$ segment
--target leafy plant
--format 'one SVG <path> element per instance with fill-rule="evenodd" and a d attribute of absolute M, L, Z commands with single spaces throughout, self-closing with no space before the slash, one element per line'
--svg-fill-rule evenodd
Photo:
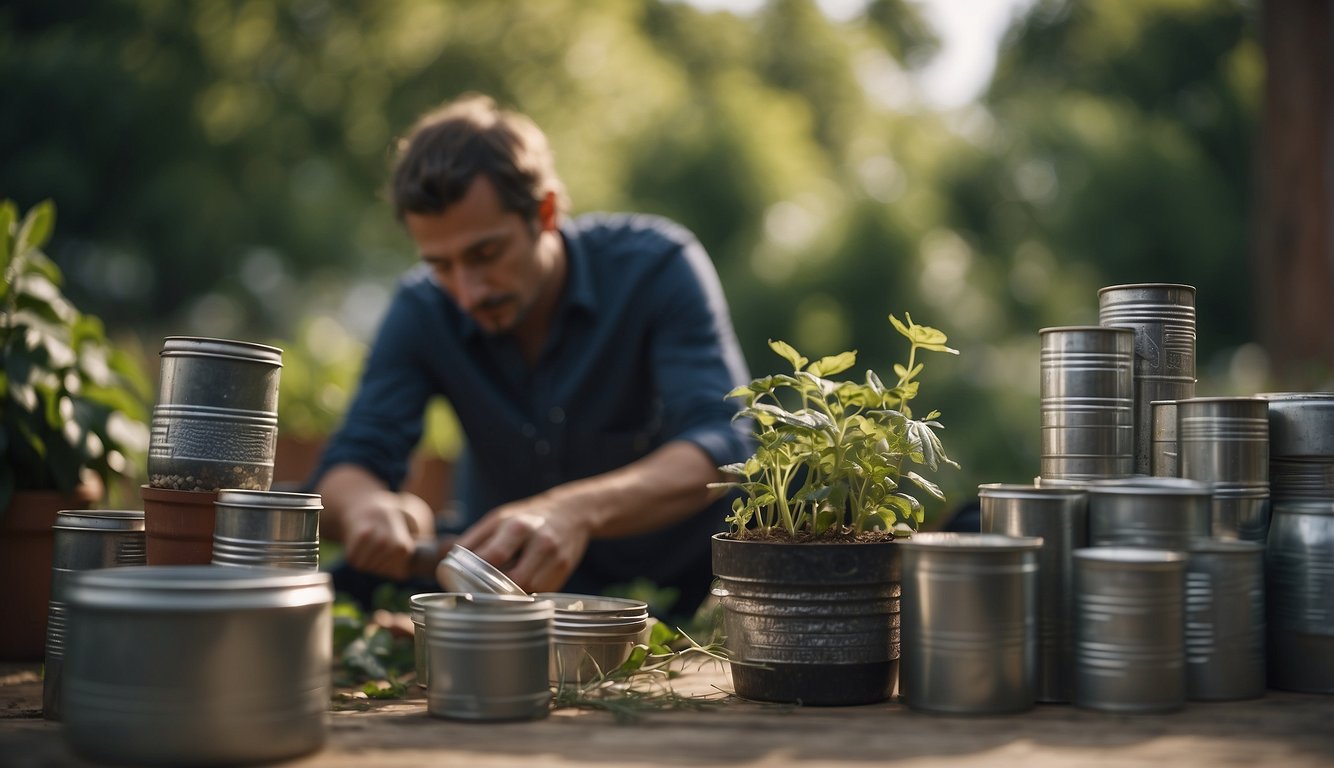
<path fill-rule="evenodd" d="M 0 446 L 0 514 L 5 513 L 16 490 L 57 490 L 69 494 L 82 481 L 85 469 L 97 474 L 105 485 L 112 475 L 131 474 L 147 452 L 148 432 L 145 420 L 151 387 L 134 357 L 112 345 L 99 318 L 80 313 L 61 291 L 62 272 L 42 251 L 54 228 L 55 208 L 49 200 L 38 204 L 20 219 L 16 205 L 7 199 L 0 203 L 0 264 L 5 277 L 0 289 Z"/>
<path fill-rule="evenodd" d="M 745 402 L 737 417 L 754 419 L 758 448 L 749 460 L 720 468 L 740 479 L 713 485 L 742 489 L 727 520 L 734 534 L 766 536 L 782 530 L 788 537 L 815 536 L 845 530 L 855 535 L 874 529 L 910 534 L 924 518 L 922 502 L 899 488 L 904 477 L 940 501 L 945 497 L 937 485 L 904 465 L 904 459 L 935 471 L 941 463 L 959 467 L 947 456 L 935 430 L 942 429 L 935 411 L 915 420 L 908 403 L 919 395 L 918 379 L 925 365 L 917 360 L 919 350 L 959 354 L 947 346 L 944 332 L 914 323 L 908 314 L 906 324 L 891 314 L 888 320 L 911 343 L 907 363 L 892 366 L 898 381 L 889 388 L 873 370 L 867 370 L 864 383 L 829 379 L 856 365 L 856 351 L 843 352 L 811 362 L 785 341 L 769 341 L 770 347 L 792 365 L 793 373 L 761 377 L 727 394 Z"/>

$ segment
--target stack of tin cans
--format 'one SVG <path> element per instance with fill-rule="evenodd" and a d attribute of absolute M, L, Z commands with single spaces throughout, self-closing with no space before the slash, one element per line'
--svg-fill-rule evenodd
<path fill-rule="evenodd" d="M 1269 632 L 1269 685 L 1334 691 L 1334 598 L 1334 490 L 1334 395 L 1196 397 L 1194 287 L 1156 283 L 1109 286 L 1098 292 L 1099 325 L 1041 329 L 1041 464 L 1033 485 L 990 483 L 979 486 L 982 532 L 1018 540 L 1040 536 L 1036 610 L 1036 699 L 1114 712 L 1162 712 L 1181 708 L 1187 700 L 1245 699 L 1262 695 L 1266 684 L 1266 636 Z M 1324 664 L 1323 681 L 1313 684 L 1311 670 Z"/>

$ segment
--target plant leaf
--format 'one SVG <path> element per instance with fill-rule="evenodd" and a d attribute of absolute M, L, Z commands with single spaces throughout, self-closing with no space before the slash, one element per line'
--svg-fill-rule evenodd
<path fill-rule="evenodd" d="M 799 354 L 796 349 L 784 341 L 771 339 L 768 343 L 771 349 L 790 363 L 796 372 L 804 369 L 809 359 Z"/>
<path fill-rule="evenodd" d="M 853 350 L 822 358 L 809 366 L 807 370 L 816 376 L 827 377 L 843 372 L 856 364 L 856 351 Z"/>
<path fill-rule="evenodd" d="M 42 248 L 49 239 L 54 229 L 55 209 L 52 201 L 48 199 L 41 202 L 31 208 L 20 226 L 15 249 L 16 254 L 22 254 L 28 251 Z"/>

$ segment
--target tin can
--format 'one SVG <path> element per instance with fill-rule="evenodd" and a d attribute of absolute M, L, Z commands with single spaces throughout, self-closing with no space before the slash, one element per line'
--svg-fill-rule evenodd
<path fill-rule="evenodd" d="M 1186 576 L 1186 654 L 1187 690 L 1189 699 L 1210 701 L 1247 699 L 1262 696 L 1265 688 L 1265 615 L 1263 545 L 1257 542 L 1200 538 L 1190 545 Z"/>
<path fill-rule="evenodd" d="M 1178 401 L 1178 440 L 1180 447 L 1180 471 L 1182 477 L 1209 483 L 1213 492 L 1211 533 L 1214 537 L 1264 541 L 1268 531 L 1270 512 L 1269 484 L 1268 401 L 1259 397 L 1197 398 Z"/>
<path fill-rule="evenodd" d="M 1087 486 L 1089 517 L 1089 542 L 1091 546 L 1123 546 L 1186 550 L 1192 539 L 1210 536 L 1212 494 L 1209 484 L 1178 478 L 1152 477 L 1136 477 L 1095 482 Z"/>
<path fill-rule="evenodd" d="M 1072 613 L 1073 577 L 1072 552 L 1088 545 L 1087 520 L 1087 495 L 1077 488 L 1039 487 L 1016 484 L 984 484 L 979 486 L 982 532 L 1019 537 L 1038 537 L 1044 542 L 1038 552 L 1038 673 L 1036 699 L 1042 702 L 1067 702 L 1072 699 L 1074 662 Z"/>
<path fill-rule="evenodd" d="M 1043 540 L 1032 537 L 1019 538 L 996 534 L 918 533 L 900 545 L 904 548 L 902 615 L 901 694 L 910 707 L 923 711 L 956 714 L 997 714 L 1023 711 L 1032 707 L 1036 699 L 1037 660 L 1038 552 Z"/>
<path fill-rule="evenodd" d="M 214 504 L 215 518 L 212 551 L 212 562 L 219 565 L 240 566 L 261 566 L 313 570 L 319 570 L 319 516 L 323 508 L 320 494 L 225 489 L 220 491 Z"/>
<path fill-rule="evenodd" d="M 1130 475 L 1134 469 L 1134 402 L 1133 379 L 1134 330 L 1096 326 L 1042 328 L 1040 365 L 1041 427 L 1040 477 L 1054 479 L 1087 480 Z"/>
<path fill-rule="evenodd" d="M 1076 706 L 1112 712 L 1141 713 L 1172 711 L 1183 708 L 1186 698 L 1184 639 L 1184 588 L 1187 553 L 1174 551 L 1119 547 L 1094 547 L 1075 552 Z"/>
<path fill-rule="evenodd" d="M 550 704 L 549 661 L 553 607 L 552 601 L 511 595 L 476 594 L 429 602 L 425 606 L 429 661 L 428 710 L 431 715 L 444 718 L 476 721 L 529 720 L 547 716 Z"/>
<path fill-rule="evenodd" d="M 1279 689 L 1317 693 L 1334 693 L 1334 499 L 1322 501 L 1284 501 L 1276 504 L 1265 556 L 1268 639 L 1268 685 Z"/>
<path fill-rule="evenodd" d="M 43 714 L 47 719 L 60 720 L 60 696 L 66 633 L 68 629 L 66 595 L 69 581 L 76 572 L 106 568 L 146 564 L 144 525 L 144 512 L 136 510 L 68 510 L 58 512 L 52 528 L 54 544 L 50 597 L 47 622 L 43 682 Z"/>

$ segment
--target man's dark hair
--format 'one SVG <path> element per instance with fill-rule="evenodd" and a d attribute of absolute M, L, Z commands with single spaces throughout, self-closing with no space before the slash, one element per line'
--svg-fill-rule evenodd
<path fill-rule="evenodd" d="M 492 98 L 478 94 L 467 94 L 422 116 L 406 136 L 399 141 L 389 189 L 397 217 L 401 220 L 406 213 L 436 214 L 462 198 L 477 175 L 485 175 L 495 187 L 504 210 L 516 212 L 527 221 L 537 220 L 539 204 L 549 192 L 556 192 L 559 210 L 568 208 L 563 184 L 555 172 L 553 155 L 541 130 L 527 116 L 499 109 Z"/>

